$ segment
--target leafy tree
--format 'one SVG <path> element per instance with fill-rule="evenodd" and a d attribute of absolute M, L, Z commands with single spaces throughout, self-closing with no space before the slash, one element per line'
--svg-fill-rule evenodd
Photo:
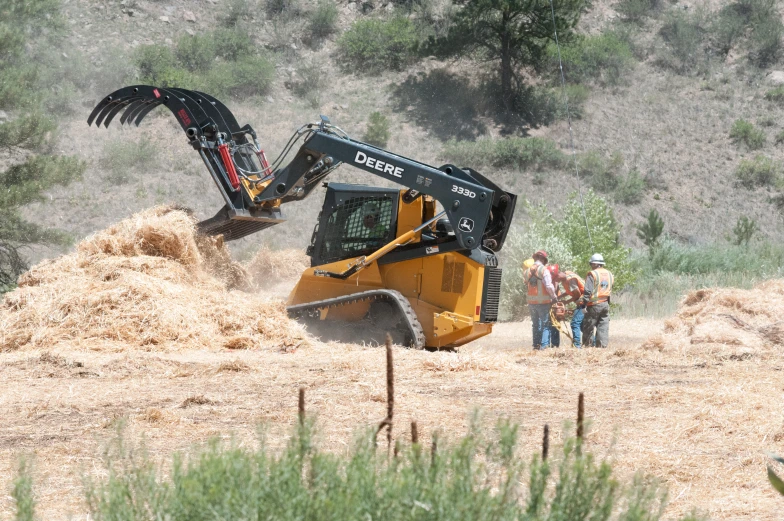
<path fill-rule="evenodd" d="M 605 260 L 607 267 L 615 276 L 613 289 L 617 291 L 634 282 L 638 275 L 638 271 L 631 257 L 631 249 L 622 244 L 620 236 L 622 226 L 616 219 L 612 209 L 604 198 L 590 190 L 583 194 L 585 218 L 578 193 L 574 192 L 570 195 L 569 200 L 557 220 L 551 215 L 553 233 L 565 240 L 577 262 L 576 268 L 581 274 L 589 269 L 588 260 L 593 253 L 601 253 Z M 585 223 L 586 219 L 590 233 L 590 239 Z"/>
<path fill-rule="evenodd" d="M 741 216 L 737 221 L 735 226 L 733 229 L 733 234 L 732 243 L 737 246 L 743 245 L 747 246 L 759 228 L 755 220 L 750 219 L 746 216 Z"/>
<path fill-rule="evenodd" d="M 557 29 L 559 41 L 568 41 L 586 5 L 586 0 L 553 0 L 555 26 L 554 28 L 550 0 L 456 0 L 459 9 L 455 15 L 454 22 L 447 36 L 435 42 L 435 50 L 442 55 L 472 55 L 484 60 L 497 63 L 500 80 L 501 99 L 506 110 L 512 109 L 515 93 L 515 85 L 520 83 L 520 68 L 537 66 L 545 58 L 547 45 L 554 40 L 554 29 Z"/>
<path fill-rule="evenodd" d="M 653 255 L 653 252 L 659 244 L 659 240 L 663 232 L 664 226 L 663 220 L 655 209 L 651 209 L 648 215 L 646 222 L 637 226 L 637 237 L 641 239 L 645 245 L 649 248 L 649 252 Z"/>
<path fill-rule="evenodd" d="M 526 314 L 526 289 L 523 283 L 521 264 L 540 248 L 549 252 L 550 263 L 559 265 L 561 269 L 573 270 L 582 275 L 586 274 L 590 268 L 588 262 L 591 254 L 600 253 L 604 256 L 608 268 L 615 276 L 614 291 L 620 290 L 634 282 L 638 276 L 638 269 L 631 257 L 631 249 L 624 246 L 620 241 L 621 225 L 616 221 L 613 211 L 604 198 L 589 190 L 583 197 L 585 208 L 585 217 L 577 191 L 571 194 L 565 207 L 555 216 L 545 204 L 534 206 L 526 202 L 524 206 L 526 214 L 526 226 L 524 230 L 514 230 L 509 234 L 505 248 L 502 288 L 502 299 L 503 319 L 523 318 Z M 590 230 L 590 240 L 586 226 L 586 219 Z"/>
<path fill-rule="evenodd" d="M 42 199 L 41 191 L 56 184 L 64 184 L 81 175 L 85 165 L 72 158 L 34 154 L 47 144 L 56 125 L 50 117 L 45 116 L 45 102 L 48 93 L 35 58 L 38 52 L 57 41 L 58 30 L 62 23 L 59 14 L 59 0 L 6 0 L 0 4 L 0 68 L 0 108 L 11 112 L 11 121 L 0 125 L 0 146 L 12 159 L 20 156 L 27 159 L 0 172 L 0 292 L 10 289 L 26 266 L 21 250 L 26 244 L 61 243 L 67 239 L 64 234 L 23 220 L 19 211 L 23 205 Z"/>

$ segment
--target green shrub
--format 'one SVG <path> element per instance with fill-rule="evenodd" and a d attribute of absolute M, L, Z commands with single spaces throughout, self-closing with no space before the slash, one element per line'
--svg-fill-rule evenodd
<path fill-rule="evenodd" d="M 511 230 L 506 239 L 504 246 L 500 315 L 502 321 L 522 320 L 528 316 L 527 297 L 527 288 L 524 282 L 522 264 L 525 260 L 530 258 L 535 251 L 545 249 L 553 263 L 558 263 L 561 270 L 576 269 L 583 264 L 572 254 L 566 240 L 551 234 L 548 227 L 534 220 L 526 220 L 526 225 L 524 229 L 516 228 Z M 540 213 L 549 213 L 545 205 L 533 206 L 526 204 L 525 211 L 527 215 L 536 215 Z"/>
<path fill-rule="evenodd" d="M 177 455 L 168 470 L 155 463 L 144 451 L 125 448 L 129 443 L 120 443 L 107 460 L 104 476 L 87 484 L 87 505 L 91 517 L 97 521 L 155 519 L 174 521 L 199 521 L 256 519 L 284 521 L 303 520 L 340 520 L 415 521 L 449 519 L 496 520 L 541 519 L 579 521 L 637 520 L 656 521 L 662 517 L 665 495 L 656 481 L 637 476 L 625 487 L 615 478 L 610 460 L 600 461 L 583 446 L 582 440 L 567 436 L 560 451 L 552 450 L 546 461 L 537 454 L 523 456 L 519 440 L 520 426 L 501 419 L 491 434 L 473 422 L 469 433 L 450 444 L 440 439 L 437 451 L 431 452 L 421 445 L 400 444 L 395 458 L 389 458 L 386 449 L 377 449 L 372 432 L 360 435 L 345 454 L 334 454 L 318 450 L 310 427 L 299 428 L 278 454 L 262 443 L 256 450 L 214 441 L 188 458 Z"/>
<path fill-rule="evenodd" d="M 623 76 L 633 67 L 634 57 L 628 44 L 614 33 L 605 33 L 594 36 L 581 36 L 561 47 L 561 57 L 566 81 L 580 83 L 593 80 L 605 85 L 619 85 L 623 80 Z M 553 45 L 548 46 L 548 55 L 553 65 L 557 64 L 557 48 Z"/>
<path fill-rule="evenodd" d="M 34 112 L 19 117 L 11 121 L 0 124 L 0 147 L 20 147 L 30 149 L 34 149 L 39 147 L 47 140 L 47 136 L 55 130 L 57 126 L 52 119 L 40 113 Z"/>
<path fill-rule="evenodd" d="M 265 0 L 265 9 L 266 13 L 269 18 L 289 18 L 295 16 L 299 9 L 297 0 Z"/>
<path fill-rule="evenodd" d="M 546 138 L 530 137 L 532 138 L 507 138 L 501 139 L 483 138 L 474 142 L 450 140 L 446 144 L 443 155 L 449 161 L 457 164 L 468 165 L 476 164 L 536 171 L 559 168 L 567 164 L 567 158 L 560 150 L 555 142 Z"/>
<path fill-rule="evenodd" d="M 211 34 L 214 44 L 214 50 L 216 55 L 228 61 L 235 61 L 243 57 L 254 53 L 254 45 L 250 35 L 247 31 L 237 28 L 218 28 Z"/>
<path fill-rule="evenodd" d="M 651 16 L 660 8 L 661 0 L 621 0 L 613 6 L 616 11 L 627 20 L 638 23 L 642 22 L 645 18 Z"/>
<path fill-rule="evenodd" d="M 211 34 L 184 35 L 178 40 L 175 52 L 178 67 L 183 67 L 192 72 L 203 72 L 209 70 L 212 66 L 216 56 L 215 46 Z"/>
<path fill-rule="evenodd" d="M 701 72 L 704 68 L 706 59 L 703 40 L 705 31 L 702 19 L 699 14 L 688 14 L 681 10 L 669 11 L 659 33 L 666 43 L 669 54 L 665 53 L 659 56 L 658 63 L 679 73 L 690 73 Z"/>
<path fill-rule="evenodd" d="M 35 521 L 35 501 L 33 487 L 32 470 L 30 461 L 23 457 L 19 462 L 17 474 L 13 482 L 13 486 L 11 496 L 14 499 L 16 512 L 15 521 Z"/>
<path fill-rule="evenodd" d="M 713 47 L 721 55 L 726 56 L 737 42 L 743 35 L 745 29 L 748 22 L 747 16 L 739 3 L 733 3 L 722 8 L 710 26 L 710 30 Z"/>
<path fill-rule="evenodd" d="M 756 150 L 760 149 L 764 146 L 766 139 L 764 132 L 760 129 L 756 129 L 751 123 L 741 119 L 739 119 L 734 122 L 729 134 L 729 136 L 735 144 L 742 143 L 750 150 Z"/>
<path fill-rule="evenodd" d="M 193 80 L 192 74 L 178 67 L 174 52 L 168 46 L 152 44 L 139 47 L 135 55 L 134 60 L 138 69 L 141 83 L 145 83 L 165 87 L 181 87 L 191 84 Z"/>
<path fill-rule="evenodd" d="M 291 82 L 290 86 L 292 91 L 301 98 L 308 100 L 314 109 L 320 107 L 320 94 L 326 81 L 326 73 L 321 61 L 315 58 L 303 61 L 297 69 L 297 79 Z"/>
<path fill-rule="evenodd" d="M 257 8 L 256 1 L 250 0 L 229 0 L 221 3 L 220 13 L 218 20 L 221 26 L 225 28 L 234 28 L 238 26 L 243 19 L 248 19 Z"/>
<path fill-rule="evenodd" d="M 554 216 L 544 203 L 538 206 L 532 206 L 526 202 L 526 224 L 524 230 L 514 230 L 505 248 L 502 295 L 503 319 L 523 318 L 525 311 L 525 289 L 519 267 L 535 250 L 545 248 L 550 255 L 551 263 L 557 263 L 564 269 L 570 269 L 584 275 L 589 269 L 588 260 L 593 253 L 602 253 L 607 263 L 607 267 L 615 276 L 614 291 L 619 291 L 636 281 L 639 271 L 631 255 L 631 250 L 622 244 L 620 238 L 622 227 L 616 220 L 612 209 L 604 198 L 589 190 L 583 193 L 585 214 L 577 191 L 570 194 L 567 204 Z M 590 239 L 586 226 L 586 219 L 590 233 Z"/>
<path fill-rule="evenodd" d="M 606 158 L 597 152 L 592 151 L 577 155 L 577 163 L 581 178 L 586 179 L 593 188 L 601 192 L 610 192 L 616 189 L 620 182 L 620 170 L 623 165 L 623 157 L 617 152 L 613 154 L 610 158 Z"/>
<path fill-rule="evenodd" d="M 660 238 L 664 229 L 664 222 L 655 209 L 651 209 L 647 217 L 646 222 L 636 226 L 637 231 L 636 234 L 639 239 L 649 248 L 649 253 L 653 256 L 653 251 L 658 247 Z"/>
<path fill-rule="evenodd" d="M 386 147 L 391 134 L 390 133 L 390 124 L 386 116 L 379 112 L 372 112 L 369 117 L 367 128 L 363 140 L 368 143 L 382 148 Z"/>
<path fill-rule="evenodd" d="M 358 72 L 378 72 L 386 70 L 402 70 L 415 59 L 419 43 L 416 29 L 413 23 L 407 18 L 397 16 L 389 20 L 375 19 L 359 19 L 340 38 L 337 43 L 340 56 L 344 63 Z"/>
<path fill-rule="evenodd" d="M 513 110 L 533 127 L 548 125 L 556 121 L 567 119 L 566 105 L 562 87 L 552 87 L 522 84 L 513 99 Z M 583 105 L 590 94 L 590 88 L 583 84 L 567 84 L 565 90 L 569 113 L 573 119 L 580 119 L 583 114 Z M 496 100 L 500 99 L 500 92 L 495 89 L 490 89 L 487 96 L 491 99 Z M 503 107 L 498 107 L 503 111 Z"/>
<path fill-rule="evenodd" d="M 770 186 L 775 184 L 779 179 L 779 167 L 773 160 L 764 156 L 758 155 L 752 160 L 742 160 L 737 168 L 735 173 L 741 185 L 747 188 L 751 189 L 757 186 Z"/>
<path fill-rule="evenodd" d="M 745 48 L 748 52 L 748 58 L 755 66 L 763 68 L 775 63 L 779 58 L 781 50 L 781 39 L 784 34 L 784 26 L 778 13 L 775 0 L 739 0 L 725 6 L 721 9 L 710 27 L 712 46 L 719 54 L 726 56 L 732 48 Z M 746 45 L 741 47 L 737 44 L 745 40 Z"/>
<path fill-rule="evenodd" d="M 321 0 L 314 11 L 312 11 L 309 17 L 308 29 L 310 34 L 310 38 L 315 41 L 320 41 L 330 36 L 336 32 L 339 12 L 336 4 L 331 0 Z"/>
<path fill-rule="evenodd" d="M 750 219 L 746 216 L 739 217 L 733 230 L 733 238 L 730 239 L 732 243 L 737 246 L 747 246 L 757 231 L 759 231 L 759 227 L 754 219 Z"/>
<path fill-rule="evenodd" d="M 749 59 L 757 66 L 763 68 L 767 67 L 776 63 L 781 55 L 782 43 L 782 36 L 784 36 L 784 24 L 781 20 L 781 16 L 774 9 L 769 16 L 764 19 L 759 21 L 753 28 L 750 38 L 750 46 Z"/>
<path fill-rule="evenodd" d="M 222 62 L 218 63 L 198 81 L 203 84 L 203 89 L 209 92 L 220 93 L 224 92 L 233 96 L 260 96 L 268 93 L 275 75 L 275 65 L 263 55 L 247 55 L 234 62 Z"/>
<path fill-rule="evenodd" d="M 778 103 L 784 103 L 784 85 L 780 85 L 766 92 L 765 97 L 766 100 Z"/>
<path fill-rule="evenodd" d="M 784 130 L 781 130 L 775 137 L 775 144 L 778 145 L 784 142 Z"/>
<path fill-rule="evenodd" d="M 637 204 L 642 200 L 646 187 L 645 181 L 636 169 L 632 169 L 621 181 L 615 191 L 615 196 L 616 200 L 626 205 Z"/>

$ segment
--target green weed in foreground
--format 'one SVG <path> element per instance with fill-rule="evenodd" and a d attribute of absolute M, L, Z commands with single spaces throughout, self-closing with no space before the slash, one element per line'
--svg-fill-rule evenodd
<path fill-rule="evenodd" d="M 470 519 L 474 521 L 493 520 L 592 520 L 660 520 L 666 497 L 655 483 L 638 478 L 625 487 L 614 478 L 610 462 L 596 460 L 591 454 L 580 451 L 580 441 L 568 438 L 556 462 L 542 461 L 537 454 L 528 461 L 519 455 L 518 426 L 503 421 L 489 438 L 476 428 L 454 444 L 441 443 L 434 454 L 417 444 L 402 448 L 397 457 L 390 457 L 386 449 L 376 449 L 371 433 L 360 437 L 346 456 L 324 453 L 314 445 L 311 427 L 300 427 L 280 454 L 271 453 L 263 444 L 256 450 L 222 445 L 217 441 L 191 458 L 176 457 L 168 478 L 160 478 L 164 471 L 137 451 L 116 452 L 108 462 L 108 477 L 87 485 L 87 503 L 95 521 L 165 519 L 172 521 L 233 520 L 350 520 L 371 519 L 381 521 Z"/>

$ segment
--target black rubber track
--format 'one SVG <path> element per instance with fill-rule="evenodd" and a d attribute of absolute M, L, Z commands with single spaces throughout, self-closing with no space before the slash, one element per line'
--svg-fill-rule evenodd
<path fill-rule="evenodd" d="M 412 340 L 409 347 L 420 349 L 425 348 L 425 337 L 424 332 L 409 301 L 399 292 L 395 290 L 380 289 L 366 291 L 329 299 L 288 306 L 287 309 L 289 316 L 296 319 L 308 317 L 319 316 L 321 308 L 330 308 L 362 301 L 384 301 L 389 302 L 396 306 L 407 326 L 409 335 Z"/>

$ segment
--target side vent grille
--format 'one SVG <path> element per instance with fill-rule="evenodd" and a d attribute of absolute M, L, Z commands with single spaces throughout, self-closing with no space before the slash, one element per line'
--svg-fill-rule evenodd
<path fill-rule="evenodd" d="M 498 313 L 500 301 L 502 269 L 485 266 L 485 270 L 481 312 L 480 317 L 480 322 L 496 322 L 498 318 Z"/>

